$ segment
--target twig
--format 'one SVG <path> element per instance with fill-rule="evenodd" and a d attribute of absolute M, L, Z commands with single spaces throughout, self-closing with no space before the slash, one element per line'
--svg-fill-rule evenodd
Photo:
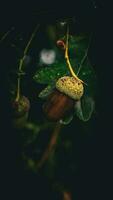
<path fill-rule="evenodd" d="M 32 41 L 39 27 L 39 25 L 37 25 L 30 38 L 24 50 L 23 56 L 20 60 L 19 65 L 19 71 L 21 74 L 22 70 L 23 64 L 28 51 Z M 19 76 L 17 80 L 17 90 L 16 101 L 18 101 L 20 97 L 20 83 L 21 77 Z"/>
<path fill-rule="evenodd" d="M 71 200 L 72 198 L 71 197 L 71 193 L 67 191 L 64 191 L 63 194 L 63 200 Z"/>
<path fill-rule="evenodd" d="M 82 59 L 80 65 L 80 66 L 77 72 L 77 76 L 78 76 L 82 67 L 85 60 L 87 56 L 90 45 L 92 37 L 92 33 L 91 36 L 89 40 L 88 46 L 85 52 L 85 54 Z"/>
<path fill-rule="evenodd" d="M 67 26 L 67 32 L 66 43 L 65 54 L 65 58 L 69 69 L 72 76 L 76 78 L 75 79 L 79 80 L 80 82 L 85 83 L 80 79 L 78 77 L 73 70 L 73 69 L 70 62 L 68 52 L 68 43 L 69 33 L 69 29 Z"/>
<path fill-rule="evenodd" d="M 39 27 L 39 25 L 37 25 L 30 38 L 30 39 L 27 44 L 24 50 L 24 54 L 22 59 L 20 59 L 19 70 L 20 71 L 21 71 L 25 57 L 28 51 L 32 41 Z"/>
<path fill-rule="evenodd" d="M 52 137 L 47 148 L 44 153 L 41 159 L 38 163 L 38 167 L 37 165 L 38 169 L 42 167 L 42 165 L 46 162 L 49 157 L 50 153 L 55 149 L 56 141 L 57 143 L 58 134 L 60 133 L 61 127 L 62 125 L 58 122 L 55 127 L 53 132 Z"/>
<path fill-rule="evenodd" d="M 5 41 L 5 39 L 14 29 L 14 27 L 13 27 L 4 34 L 3 35 L 1 39 L 0 40 L 0 44 L 4 39 Z"/>

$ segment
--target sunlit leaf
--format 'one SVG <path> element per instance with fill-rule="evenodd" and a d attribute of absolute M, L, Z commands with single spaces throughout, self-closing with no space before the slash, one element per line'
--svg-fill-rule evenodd
<path fill-rule="evenodd" d="M 39 93 L 38 97 L 43 99 L 46 98 L 50 93 L 51 95 L 51 93 L 55 87 L 55 85 L 53 84 L 51 85 L 49 85 L 45 88 Z"/>
<path fill-rule="evenodd" d="M 57 79 L 67 74 L 69 74 L 69 71 L 67 70 L 65 61 L 61 62 L 58 62 L 52 65 L 50 66 L 52 67 L 45 67 L 38 70 L 35 75 L 34 78 L 35 81 L 42 84 L 50 84 L 55 83 Z"/>

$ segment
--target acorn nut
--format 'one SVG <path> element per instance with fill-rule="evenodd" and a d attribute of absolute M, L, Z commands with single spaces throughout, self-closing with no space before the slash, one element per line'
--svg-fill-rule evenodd
<path fill-rule="evenodd" d="M 43 108 L 44 113 L 47 118 L 48 119 L 52 121 L 57 121 L 64 117 L 66 115 L 73 110 L 75 103 L 75 101 L 79 100 L 82 96 L 84 91 L 83 84 L 78 80 L 73 77 L 68 76 L 64 76 L 64 77 L 59 78 L 56 83 L 56 87 L 52 93 L 49 96 L 46 102 L 44 103 Z"/>

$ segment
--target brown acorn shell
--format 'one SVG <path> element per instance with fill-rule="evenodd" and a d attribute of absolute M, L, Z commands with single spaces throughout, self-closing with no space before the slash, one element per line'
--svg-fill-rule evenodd
<path fill-rule="evenodd" d="M 55 89 L 48 98 L 46 102 L 44 103 L 43 108 L 44 113 L 47 118 L 52 121 L 57 121 L 59 120 L 64 116 L 70 111 L 71 111 L 74 106 L 75 102 L 75 101 L 68 96 L 60 92 L 56 89 Z"/>

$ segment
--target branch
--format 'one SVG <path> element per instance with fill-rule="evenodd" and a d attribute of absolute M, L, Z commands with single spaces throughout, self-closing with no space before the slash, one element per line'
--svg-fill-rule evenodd
<path fill-rule="evenodd" d="M 20 59 L 19 66 L 19 71 L 21 74 L 22 70 L 22 69 L 25 57 L 28 51 L 32 41 L 39 27 L 39 25 L 37 25 L 30 38 L 24 50 L 24 54 L 22 58 Z M 16 101 L 18 101 L 20 97 L 20 82 L 21 78 L 19 75 L 17 82 L 17 90 Z"/>
<path fill-rule="evenodd" d="M 82 59 L 80 65 L 80 66 L 77 72 L 77 76 L 79 74 L 85 60 L 88 54 L 88 52 L 90 45 L 92 37 L 92 34 L 91 34 L 88 45 L 87 50 L 86 48 L 85 54 Z"/>
<path fill-rule="evenodd" d="M 21 71 L 21 67 L 22 68 L 25 57 L 28 51 L 32 41 L 39 27 L 39 25 L 37 25 L 30 38 L 24 50 L 24 54 L 22 59 L 20 59 L 19 70 L 20 71 Z"/>
<path fill-rule="evenodd" d="M 49 157 L 50 153 L 54 150 L 55 150 L 55 148 L 58 136 L 60 132 L 61 128 L 62 125 L 58 122 L 55 127 L 53 132 L 52 137 L 47 148 L 44 153 L 41 159 L 38 164 L 38 168 L 41 168 L 44 163 L 46 162 Z"/>
<path fill-rule="evenodd" d="M 73 70 L 73 69 L 70 62 L 68 52 L 68 43 L 69 33 L 69 29 L 67 26 L 67 32 L 66 43 L 65 54 L 65 58 L 69 69 L 72 76 L 76 79 L 83 83 L 85 83 L 80 79 L 79 79 Z"/>
<path fill-rule="evenodd" d="M 5 41 L 5 39 L 14 29 L 14 27 L 13 27 L 4 34 L 3 35 L 1 39 L 0 40 L 0 44 L 4 39 Z"/>
<path fill-rule="evenodd" d="M 70 192 L 66 191 L 64 191 L 63 194 L 63 200 L 71 200 L 72 199 L 71 194 Z"/>

